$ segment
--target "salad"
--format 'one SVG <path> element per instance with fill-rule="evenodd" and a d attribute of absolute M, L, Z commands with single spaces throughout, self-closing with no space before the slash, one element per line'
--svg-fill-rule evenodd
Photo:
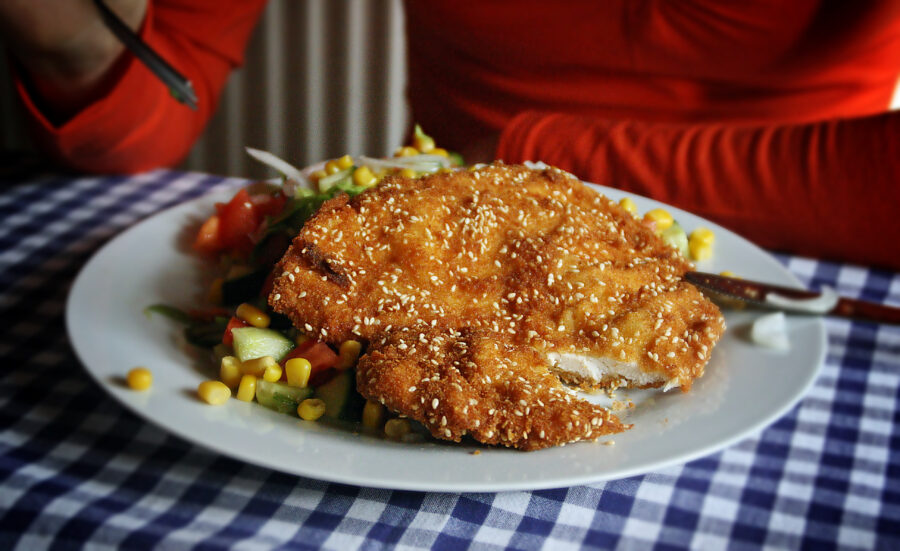
<path fill-rule="evenodd" d="M 399 148 L 391 159 L 346 155 L 300 170 L 270 153 L 248 148 L 248 154 L 282 174 L 280 183 L 258 182 L 237 191 L 229 201 L 216 204 L 215 211 L 202 223 L 193 240 L 193 251 L 207 259 L 214 275 L 210 278 L 205 303 L 187 310 L 159 303 L 146 308 L 145 313 L 162 315 L 184 325 L 184 338 L 190 345 L 209 351 L 212 371 L 217 370 L 217 379 L 202 382 L 198 389 L 199 398 L 210 404 L 222 404 L 232 397 L 311 421 L 325 418 L 334 421 L 359 424 L 392 437 L 416 436 L 407 419 L 391 419 L 380 403 L 367 402 L 356 392 L 355 365 L 364 348 L 361 342 L 348 340 L 335 347 L 295 329 L 287 318 L 268 309 L 266 298 L 271 290 L 273 269 L 302 227 L 324 202 L 342 193 L 353 196 L 377 185 L 389 173 L 415 177 L 463 165 L 460 157 L 435 146 L 433 139 L 416 126 L 413 144 Z"/>

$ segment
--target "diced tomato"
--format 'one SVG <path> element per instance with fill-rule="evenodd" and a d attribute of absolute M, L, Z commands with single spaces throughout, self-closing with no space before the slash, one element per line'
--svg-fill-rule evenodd
<path fill-rule="evenodd" d="M 205 221 L 195 239 L 194 249 L 203 253 L 217 253 L 225 250 L 242 255 L 248 254 L 253 248 L 255 241 L 254 237 L 258 238 L 264 232 L 263 223 L 267 216 L 274 216 L 281 213 L 288 198 L 283 193 L 250 195 L 246 189 L 240 189 L 228 203 L 217 203 L 215 207 L 217 213 Z M 283 245 L 279 242 L 274 245 Z"/>
<path fill-rule="evenodd" d="M 311 375 L 307 385 L 314 388 L 323 385 L 335 377 L 339 372 L 339 370 L 332 368 L 322 370 Z"/>
<path fill-rule="evenodd" d="M 309 339 L 299 344 L 286 355 L 282 361 L 282 364 L 293 358 L 304 357 L 303 353 L 313 345 L 316 341 Z"/>
<path fill-rule="evenodd" d="M 261 265 L 272 265 L 276 263 L 280 260 L 291 243 L 290 239 L 285 233 L 278 232 L 268 235 L 263 242 L 258 244 L 254 252 L 256 262 Z"/>
<path fill-rule="evenodd" d="M 326 343 L 315 341 L 311 339 L 299 345 L 294 349 L 285 357 L 285 361 L 290 359 L 299 357 L 307 359 L 311 365 L 311 376 L 320 371 L 335 367 L 339 361 L 339 356 Z"/>
<path fill-rule="evenodd" d="M 316 373 L 322 370 L 335 367 L 339 361 L 339 356 L 327 344 L 320 342 L 316 342 L 304 352 L 303 357 L 310 361 L 312 368 L 310 373 Z"/>
<path fill-rule="evenodd" d="M 196 251 L 206 254 L 212 254 L 220 251 L 223 247 L 219 237 L 220 219 L 218 215 L 213 215 L 204 222 L 197 233 L 193 246 Z"/>
<path fill-rule="evenodd" d="M 307 341 L 298 345 L 287 354 L 284 357 L 281 363 L 282 367 L 288 360 L 300 357 L 303 357 L 302 354 L 310 345 L 306 344 L 311 341 Z"/>
<path fill-rule="evenodd" d="M 263 219 L 252 202 L 249 195 L 245 189 L 241 189 L 230 201 L 219 209 L 220 224 L 219 229 L 219 238 L 224 247 L 238 253 L 247 253 L 254 247 L 250 236 L 254 233 Z"/>
<path fill-rule="evenodd" d="M 266 194 L 254 195 L 249 198 L 251 202 L 262 217 L 267 216 L 274 216 L 281 213 L 287 200 L 286 196 L 281 193 L 275 194 Z"/>
<path fill-rule="evenodd" d="M 225 329 L 223 336 L 223 344 L 228 345 L 233 345 L 234 338 L 232 333 L 232 329 L 249 326 L 247 323 L 233 316 L 229 321 Z"/>

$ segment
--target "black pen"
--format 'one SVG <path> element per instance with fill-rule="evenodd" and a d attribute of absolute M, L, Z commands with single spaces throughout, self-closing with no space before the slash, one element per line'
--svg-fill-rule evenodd
<path fill-rule="evenodd" d="M 135 33 L 101 0 L 94 0 L 105 24 L 118 39 L 167 86 L 172 96 L 178 101 L 196 110 L 198 103 L 198 99 L 190 81 L 177 71 Z"/>

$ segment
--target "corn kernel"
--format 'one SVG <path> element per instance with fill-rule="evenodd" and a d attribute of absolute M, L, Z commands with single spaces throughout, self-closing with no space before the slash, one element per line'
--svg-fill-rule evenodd
<path fill-rule="evenodd" d="M 241 378 L 236 395 L 236 399 L 246 402 L 251 402 L 255 398 L 257 382 L 257 377 L 249 374 L 245 374 Z"/>
<path fill-rule="evenodd" d="M 700 261 L 705 260 L 712 256 L 713 246 L 715 240 L 715 236 L 713 232 L 707 228 L 700 227 L 694 230 L 689 237 L 689 248 L 692 259 Z"/>
<path fill-rule="evenodd" d="M 292 358 L 285 363 L 285 370 L 288 386 L 304 388 L 307 386 L 311 372 L 311 364 L 306 358 Z"/>
<path fill-rule="evenodd" d="M 236 310 L 236 316 L 240 319 L 255 327 L 262 328 L 268 327 L 270 323 L 270 318 L 268 314 L 256 307 L 248 303 L 241 303 Z"/>
<path fill-rule="evenodd" d="M 700 227 L 691 232 L 690 237 L 691 240 L 695 240 L 702 243 L 706 243 L 712 245 L 715 240 L 715 234 L 709 229 L 704 227 Z"/>
<path fill-rule="evenodd" d="M 648 211 L 644 216 L 644 220 L 650 222 L 654 222 L 655 226 L 655 230 L 657 234 L 662 232 L 671 227 L 674 222 L 673 217 L 666 210 L 659 208 Z"/>
<path fill-rule="evenodd" d="M 264 357 L 244 361 L 241 365 L 241 370 L 243 374 L 249 374 L 258 377 L 263 377 L 266 370 L 270 368 L 271 365 L 278 365 L 272 356 L 262 356 Z"/>
<path fill-rule="evenodd" d="M 404 168 L 399 171 L 400 176 L 404 177 L 405 178 L 415 178 L 418 176 L 417 175 L 416 171 L 410 168 Z"/>
<path fill-rule="evenodd" d="M 142 367 L 137 367 L 129 371 L 126 378 L 127 383 L 130 389 L 137 391 L 143 391 L 147 390 L 152 386 L 153 378 L 151 371 L 149 369 Z"/>
<path fill-rule="evenodd" d="M 208 404 L 213 405 L 221 405 L 227 402 L 231 395 L 231 390 L 225 384 L 220 381 L 211 381 L 203 381 L 198 387 L 197 392 L 199 398 Z"/>
<path fill-rule="evenodd" d="M 378 179 L 368 166 L 361 166 L 354 170 L 353 175 L 353 181 L 356 185 L 364 187 L 370 187 L 374 185 L 378 182 Z"/>
<path fill-rule="evenodd" d="M 394 418 L 387 421 L 384 428 L 385 435 L 389 438 L 398 440 L 400 439 L 411 431 L 411 426 L 409 420 L 407 419 Z"/>
<path fill-rule="evenodd" d="M 276 382 L 280 380 L 283 372 L 282 367 L 277 363 L 267 365 L 263 374 L 263 379 L 268 382 Z"/>
<path fill-rule="evenodd" d="M 712 245 L 708 243 L 704 243 L 693 240 L 689 240 L 689 246 L 690 254 L 693 260 L 701 261 L 708 259 L 712 256 Z"/>
<path fill-rule="evenodd" d="M 349 168 L 353 166 L 354 162 L 352 158 L 349 154 L 346 154 L 341 157 L 335 160 L 335 162 L 340 170 L 344 170 Z"/>
<path fill-rule="evenodd" d="M 324 169 L 320 169 L 311 173 L 309 176 L 310 180 L 314 183 L 318 183 L 318 181 L 329 175 Z"/>
<path fill-rule="evenodd" d="M 410 146 L 405 146 L 397 149 L 394 154 L 394 157 L 405 157 L 418 155 L 419 151 L 415 148 Z"/>
<path fill-rule="evenodd" d="M 347 340 L 342 343 L 339 348 L 339 358 L 338 369 L 346 369 L 354 366 L 356 363 L 359 357 L 361 349 L 361 343 L 354 340 Z"/>
<path fill-rule="evenodd" d="M 385 409 L 379 402 L 367 401 L 363 409 L 362 416 L 362 426 L 373 429 L 380 429 L 384 421 Z"/>
<path fill-rule="evenodd" d="M 719 276 L 720 275 L 724 277 L 728 277 L 737 279 L 741 279 L 735 273 L 735 272 L 729 270 L 725 270 L 725 271 L 720 272 Z"/>
<path fill-rule="evenodd" d="M 324 415 L 326 408 L 325 402 L 317 398 L 310 398 L 302 401 L 299 405 L 297 411 L 298 415 L 303 419 L 309 421 L 315 421 Z"/>
<path fill-rule="evenodd" d="M 437 155 L 445 158 L 449 157 L 449 152 L 445 149 L 436 147 L 430 151 L 429 154 L 433 155 Z"/>
<path fill-rule="evenodd" d="M 230 388 L 236 388 L 239 384 L 242 376 L 241 367 L 241 363 L 239 359 L 233 356 L 224 356 L 220 362 L 220 379 L 224 384 Z"/>
<path fill-rule="evenodd" d="M 329 175 L 339 172 L 341 170 L 336 160 L 329 160 L 324 166 L 324 171 Z"/>
<path fill-rule="evenodd" d="M 422 153 L 428 153 L 432 152 L 435 148 L 435 143 L 434 139 L 429 136 L 421 134 L 419 134 L 414 137 L 412 146 Z"/>
<path fill-rule="evenodd" d="M 619 201 L 619 205 L 632 215 L 637 215 L 637 206 L 633 200 L 629 197 L 625 197 Z"/>
<path fill-rule="evenodd" d="M 213 280 L 207 292 L 207 301 L 212 304 L 220 305 L 223 301 L 223 296 L 222 291 L 224 280 L 225 279 L 220 277 Z"/>

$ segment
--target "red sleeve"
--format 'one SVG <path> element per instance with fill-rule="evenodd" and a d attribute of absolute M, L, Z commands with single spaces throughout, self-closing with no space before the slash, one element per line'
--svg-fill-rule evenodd
<path fill-rule="evenodd" d="M 62 165 L 78 170 L 93 172 L 136 172 L 162 166 L 173 166 L 186 155 L 215 110 L 219 94 L 231 70 L 242 62 L 242 51 L 266 1 L 157 0 L 151 2 L 139 33 L 142 39 L 192 82 L 199 99 L 199 110 L 193 111 L 173 99 L 165 85 L 128 52 L 119 78 L 104 96 L 96 100 L 60 126 L 53 125 L 39 110 L 21 79 L 16 78 L 16 88 L 25 106 L 31 129 L 38 146 Z"/>
<path fill-rule="evenodd" d="M 817 257 L 900 269 L 900 225 L 897 208 L 900 203 L 900 111 L 871 117 L 792 125 L 742 126 L 714 124 L 699 125 L 648 123 L 593 119 L 571 115 L 525 112 L 512 119 L 501 136 L 497 157 L 512 163 L 537 159 L 570 171 L 588 181 L 645 195 L 698 214 L 731 229 L 766 248 Z"/>

